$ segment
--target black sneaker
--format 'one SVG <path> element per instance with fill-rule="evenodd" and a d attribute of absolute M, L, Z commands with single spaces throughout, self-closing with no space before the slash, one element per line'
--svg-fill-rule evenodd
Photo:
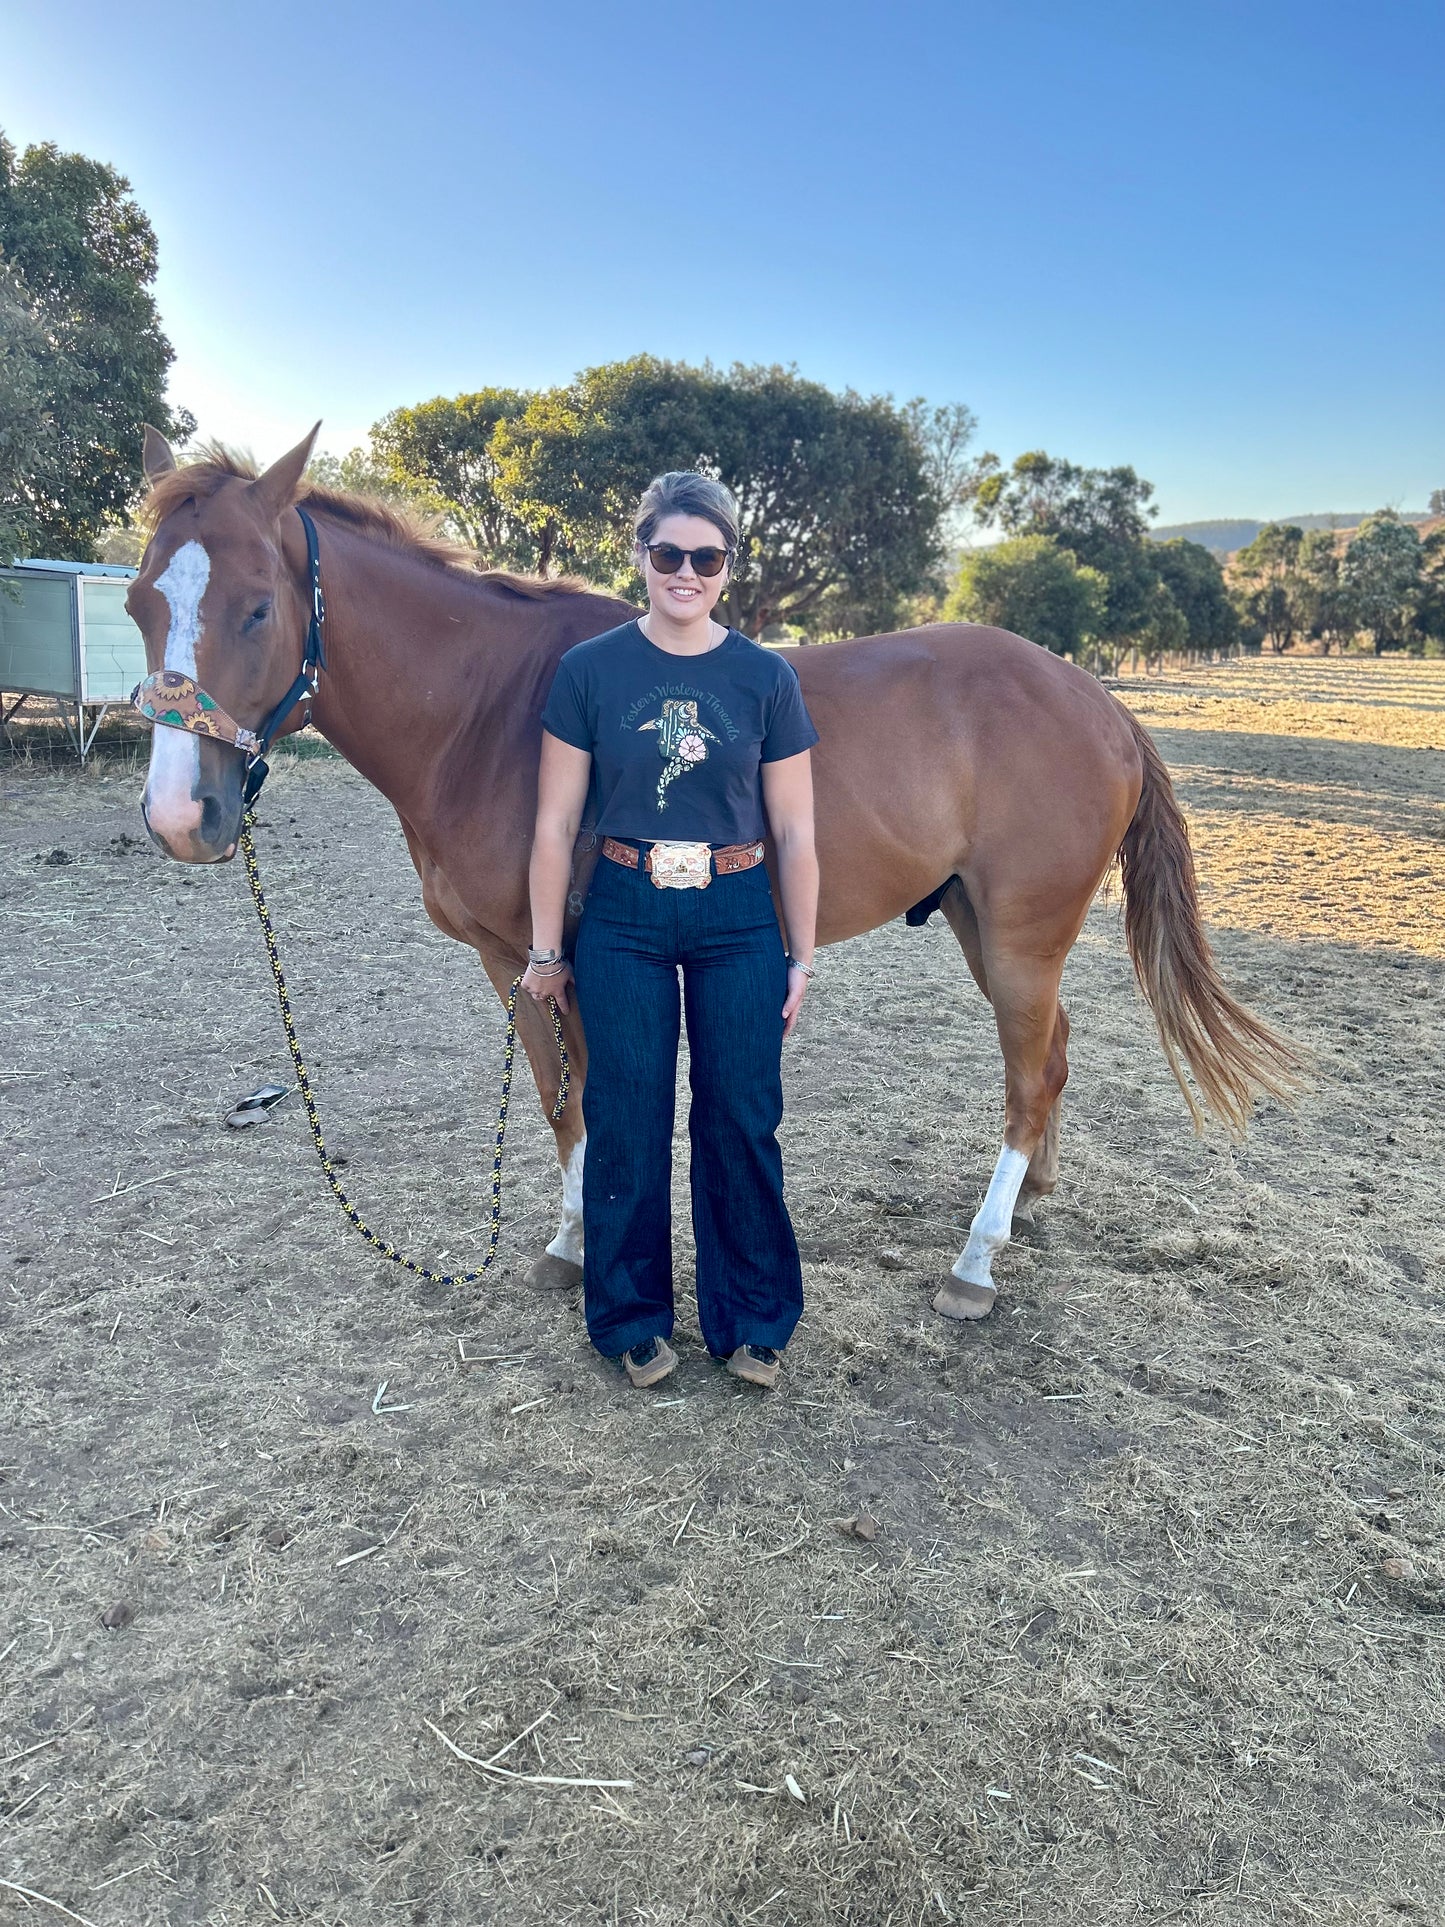
<path fill-rule="evenodd" d="M 731 1374 L 768 1389 L 776 1384 L 781 1369 L 781 1355 L 771 1347 L 751 1344 L 744 1344 L 735 1350 L 727 1362 L 727 1369 Z"/>
<path fill-rule="evenodd" d="M 652 1337 L 624 1353 L 621 1361 L 632 1385 L 637 1388 L 645 1388 L 657 1383 L 669 1375 L 678 1363 L 677 1356 L 665 1339 Z"/>

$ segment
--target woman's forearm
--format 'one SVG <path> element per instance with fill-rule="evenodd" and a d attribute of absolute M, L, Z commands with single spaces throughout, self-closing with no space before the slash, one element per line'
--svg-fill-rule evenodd
<path fill-rule="evenodd" d="M 573 853 L 588 786 L 591 766 L 591 754 L 553 736 L 544 727 L 538 774 L 538 801 L 529 871 L 532 949 L 539 952 L 561 952 Z M 565 979 L 570 973 L 564 964 L 560 969 L 530 964 L 522 982 L 530 995 L 539 1000 L 555 993 L 560 1010 L 567 1011 Z"/>
<path fill-rule="evenodd" d="M 538 950 L 561 950 L 566 899 L 571 875 L 573 839 L 553 829 L 538 825 L 534 840 L 529 870 L 529 886 L 532 926 L 531 945 Z"/>
<path fill-rule="evenodd" d="M 795 837 L 783 836 L 777 842 L 779 884 L 789 953 L 800 962 L 811 963 L 814 953 L 819 879 L 819 871 L 812 835 Z"/>

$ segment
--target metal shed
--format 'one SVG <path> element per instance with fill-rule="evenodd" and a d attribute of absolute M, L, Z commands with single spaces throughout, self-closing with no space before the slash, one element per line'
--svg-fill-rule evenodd
<path fill-rule="evenodd" d="M 109 707 L 127 703 L 131 691 L 147 674 L 142 636 L 126 612 L 123 599 L 136 570 L 126 566 L 34 560 L 0 568 L 0 722 L 6 722 L 32 698 L 55 698 L 67 733 L 83 761 Z M 87 711 L 98 711 L 87 729 Z"/>

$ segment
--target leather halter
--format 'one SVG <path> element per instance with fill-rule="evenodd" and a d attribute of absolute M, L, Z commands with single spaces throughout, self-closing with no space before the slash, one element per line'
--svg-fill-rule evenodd
<path fill-rule="evenodd" d="M 245 808 L 252 806 L 269 772 L 265 756 L 279 728 L 299 702 L 314 700 L 319 672 L 325 668 L 324 639 L 325 604 L 321 584 L 318 540 L 313 520 L 300 505 L 295 506 L 306 537 L 310 613 L 300 672 L 280 701 L 253 731 L 239 724 L 191 678 L 178 671 L 162 669 L 146 677 L 131 694 L 131 704 L 141 716 L 152 723 L 220 740 L 240 749 L 248 757 L 243 792 Z"/>

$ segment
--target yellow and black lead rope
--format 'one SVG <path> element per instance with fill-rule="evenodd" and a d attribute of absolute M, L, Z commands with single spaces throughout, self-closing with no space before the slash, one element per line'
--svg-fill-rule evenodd
<path fill-rule="evenodd" d="M 479 1267 L 460 1273 L 439 1273 L 411 1259 L 369 1228 L 336 1177 L 326 1146 L 307 1071 L 295 1030 L 283 968 L 259 874 L 252 834 L 255 818 L 248 810 L 243 822 L 240 850 L 267 950 L 285 1034 L 313 1142 L 327 1182 L 342 1210 L 367 1243 L 383 1257 L 426 1282 L 446 1286 L 474 1283 L 486 1274 L 496 1257 L 501 1223 L 501 1171 L 516 1041 L 516 1003 L 522 978 L 514 979 L 508 995 L 501 1098 L 494 1139 L 488 1247 Z M 570 1064 L 555 998 L 547 998 L 560 1064 L 560 1089 L 550 1117 L 556 1123 L 564 1112 L 570 1090 Z"/>

